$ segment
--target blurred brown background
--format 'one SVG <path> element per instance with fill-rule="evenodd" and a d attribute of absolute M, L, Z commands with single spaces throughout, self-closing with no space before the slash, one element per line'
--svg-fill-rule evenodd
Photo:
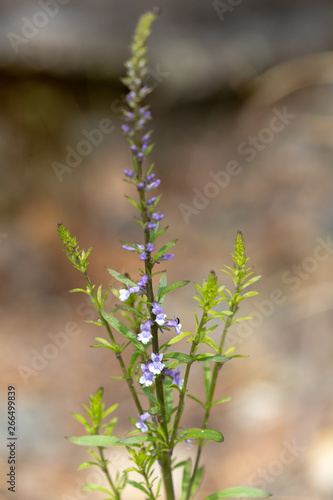
<path fill-rule="evenodd" d="M 333 131 L 333 6 L 331 1 L 291 0 L 160 1 L 163 13 L 154 26 L 149 45 L 150 83 L 157 87 L 150 98 L 154 120 L 154 158 L 163 196 L 159 209 L 165 213 L 169 239 L 179 238 L 174 259 L 167 264 L 170 282 L 184 278 L 201 283 L 209 271 L 229 263 L 237 229 L 242 229 L 255 272 L 263 276 L 258 286 L 261 294 L 245 303 L 242 313 L 254 315 L 253 321 L 233 329 L 228 345 L 238 345 L 238 353 L 251 355 L 228 363 L 222 373 L 217 397 L 232 396 L 232 401 L 215 408 L 210 425 L 225 434 L 224 444 L 208 444 L 204 455 L 207 465 L 205 478 L 198 500 L 219 489 L 242 484 L 269 489 L 278 499 L 331 499 L 333 495 L 333 350 L 332 329 L 333 255 L 332 239 Z M 82 484 L 99 480 L 92 468 L 78 472 L 76 467 L 89 457 L 84 450 L 68 443 L 63 437 L 83 432 L 70 415 L 102 384 L 108 404 L 119 402 L 119 434 L 130 429 L 126 417 L 137 413 L 123 384 L 107 378 L 119 372 L 114 358 L 106 352 L 89 348 L 100 331 L 83 321 L 95 317 L 84 297 L 67 291 L 85 284 L 68 262 L 57 237 L 57 221 L 62 221 L 78 238 L 82 248 L 94 247 L 90 260 L 90 275 L 94 283 L 111 284 L 104 265 L 135 275 L 137 262 L 121 248 L 119 240 L 140 241 L 140 232 L 122 192 L 132 193 L 122 181 L 122 168 L 129 168 L 130 156 L 120 130 L 120 106 L 124 89 L 119 82 L 134 27 L 139 15 L 157 3 L 148 1 L 82 0 L 0 1 L 0 151 L 1 173 L 0 200 L 1 341 L 1 446 L 0 461 L 2 498 L 12 498 L 4 479 L 8 469 L 5 445 L 7 385 L 14 385 L 17 391 L 18 463 L 16 499 L 23 500 L 77 500 L 103 497 L 78 490 Z M 180 316 L 184 331 L 193 329 L 194 288 L 192 284 L 165 300 L 167 314 Z M 183 423 L 188 427 L 201 424 L 201 411 L 190 399 Z M 123 470 L 128 464 L 120 449 L 110 453 L 110 471 Z M 203 390 L 200 369 L 195 369 L 192 381 L 192 392 Z M 102 135 L 94 133 L 102 123 L 110 126 Z M 194 452 L 185 446 L 178 451 L 184 457 Z M 129 489 L 124 498 L 141 498 Z"/>

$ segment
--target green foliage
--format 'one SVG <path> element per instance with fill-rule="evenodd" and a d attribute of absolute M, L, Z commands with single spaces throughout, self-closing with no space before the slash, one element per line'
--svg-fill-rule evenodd
<path fill-rule="evenodd" d="M 75 268 L 79 270 L 80 272 L 85 273 L 89 263 L 88 264 L 87 259 L 92 249 L 91 247 L 86 253 L 84 250 L 79 251 L 79 246 L 75 237 L 72 237 L 69 232 L 62 223 L 58 223 L 58 234 L 62 242 L 65 247 L 65 250 L 69 260 L 71 261 Z"/>
<path fill-rule="evenodd" d="M 207 428 L 212 409 L 231 398 L 225 397 L 214 399 L 218 378 L 225 363 L 239 356 L 232 348 L 224 352 L 225 340 L 230 328 L 236 323 L 248 318 L 236 317 L 241 301 L 256 295 L 256 291 L 243 291 L 259 279 L 247 265 L 245 242 L 241 231 L 237 232 L 232 258 L 233 266 L 226 266 L 221 270 L 232 282 L 232 288 L 221 285 L 215 272 L 211 271 L 201 285 L 195 283 L 196 293 L 195 300 L 200 304 L 201 314 L 195 314 L 196 330 L 182 332 L 179 318 L 165 315 L 163 308 L 165 296 L 187 285 L 190 281 L 182 280 L 169 284 L 165 269 L 155 272 L 154 267 L 173 256 L 167 253 L 175 245 L 176 240 L 169 241 L 160 248 L 155 246 L 156 241 L 168 228 L 159 228 L 159 222 L 164 216 L 153 213 L 162 195 L 146 199 L 146 194 L 154 188 L 153 162 L 144 170 L 143 164 L 154 145 L 148 143 L 151 131 L 143 136 L 144 116 L 149 120 L 148 106 L 143 106 L 142 101 L 151 89 L 143 83 L 148 71 L 146 53 L 146 44 L 156 12 L 149 12 L 140 18 L 133 38 L 130 60 L 126 63 L 127 75 L 122 81 L 130 91 L 126 98 L 128 108 L 123 111 L 126 124 L 123 129 L 130 145 L 134 171 L 127 171 L 127 182 L 137 188 L 137 200 L 126 195 L 127 199 L 140 215 L 136 219 L 143 231 L 143 244 L 122 242 L 124 247 L 136 258 L 140 257 L 140 280 L 107 267 L 107 270 L 120 289 L 109 287 L 103 295 L 102 286 L 94 287 L 87 273 L 87 259 L 91 251 L 80 250 L 77 241 L 62 224 L 58 224 L 58 232 L 69 260 L 83 274 L 87 289 L 76 288 L 71 291 L 87 294 L 96 310 L 98 318 L 89 322 L 106 330 L 107 338 L 98 335 L 94 348 L 105 348 L 112 352 L 121 370 L 121 375 L 108 377 L 113 380 L 120 380 L 126 384 L 134 402 L 139 422 L 131 414 L 129 421 L 133 428 L 123 438 L 114 434 L 117 418 L 112 416 L 118 405 L 114 404 L 105 410 L 102 387 L 90 397 L 89 406 L 84 404 L 85 415 L 73 414 L 74 418 L 84 426 L 86 435 L 68 437 L 69 442 L 86 447 L 93 460 L 81 463 L 80 469 L 96 466 L 103 470 L 109 487 L 89 484 L 83 488 L 88 491 L 98 491 L 108 495 L 107 500 L 121 500 L 122 492 L 128 483 L 145 494 L 148 500 L 157 500 L 162 485 L 154 466 L 159 464 L 167 500 L 193 500 L 203 479 L 203 468 L 200 464 L 202 448 L 208 442 L 222 443 L 224 438 L 220 431 Z M 111 477 L 104 449 L 117 446 L 126 448 L 133 465 Z M 225 489 L 209 496 L 204 500 L 216 500 L 224 498 L 265 498 L 270 494 L 254 488 L 241 487 Z M 184 407 L 188 397 L 197 403 L 198 414 L 202 419 L 201 427 L 187 428 L 183 425 Z M 200 362 L 202 366 L 205 394 L 188 393 L 192 366 Z M 176 446 L 182 446 L 191 440 L 195 443 L 197 456 L 193 462 L 189 459 L 176 464 L 174 457 Z M 173 472 L 178 467 L 184 467 L 180 495 L 174 491 Z M 118 301 L 110 312 L 106 302 L 110 289 Z M 140 475 L 140 480 L 134 480 L 128 475 L 134 472 Z M 197 350 L 204 345 L 206 353 Z M 179 349 L 185 340 L 186 349 Z"/>

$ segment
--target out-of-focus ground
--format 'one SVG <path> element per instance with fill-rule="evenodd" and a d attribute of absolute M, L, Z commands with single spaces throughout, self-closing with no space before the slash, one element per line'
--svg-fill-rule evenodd
<path fill-rule="evenodd" d="M 205 450 L 206 474 L 198 499 L 226 486 L 249 485 L 271 490 L 276 499 L 324 500 L 333 498 L 333 338 L 332 334 L 333 260 L 332 150 L 333 142 L 333 71 L 332 32 L 333 10 L 331 1 L 171 2 L 162 2 L 163 14 L 154 26 L 150 44 L 150 83 L 157 87 L 149 100 L 152 105 L 155 149 L 153 154 L 163 196 L 159 206 L 170 228 L 166 236 L 178 239 L 174 259 L 167 264 L 170 282 L 185 279 L 201 283 L 209 271 L 230 263 L 236 230 L 242 229 L 255 272 L 264 276 L 258 285 L 261 294 L 245 303 L 241 313 L 255 318 L 232 329 L 228 346 L 237 345 L 239 354 L 249 354 L 249 358 L 237 358 L 224 367 L 217 396 L 232 396 L 232 401 L 215 408 L 210 425 L 225 434 L 224 444 L 209 444 Z M 71 416 L 102 383 L 108 404 L 119 402 L 119 434 L 131 428 L 125 417 L 137 413 L 122 383 L 107 378 L 120 373 L 111 353 L 89 348 L 101 331 L 83 320 L 93 318 L 91 309 L 84 297 L 67 291 L 85 284 L 67 260 L 57 237 L 57 221 L 62 221 L 78 238 L 82 249 L 93 245 L 89 275 L 95 284 L 111 284 L 105 266 L 135 275 L 137 263 L 118 241 L 140 241 L 140 230 L 133 219 L 134 211 L 122 195 L 132 191 L 122 180 L 122 170 L 130 165 L 130 156 L 120 130 L 120 105 L 124 89 L 119 82 L 136 18 L 156 2 L 77 1 L 47 2 L 0 1 L 0 152 L 1 172 L 0 199 L 1 343 L 1 444 L 0 461 L 2 498 L 12 498 L 4 479 L 8 471 L 6 409 L 7 385 L 17 387 L 18 462 L 16 499 L 23 500 L 77 500 L 102 497 L 78 490 L 85 483 L 99 480 L 93 470 L 76 471 L 76 467 L 89 457 L 84 450 L 67 442 L 64 436 L 81 434 L 81 429 Z M 168 297 L 164 304 L 169 316 L 180 316 L 184 331 L 194 329 L 195 288 L 192 284 Z M 187 427 L 200 425 L 203 413 L 191 399 L 183 420 Z M 122 451 L 115 448 L 110 455 L 110 471 L 122 470 L 128 465 Z M 98 140 L 92 133 L 106 118 L 115 126 Z M 191 389 L 198 395 L 203 388 L 200 368 L 194 368 Z M 195 453 L 185 447 L 179 449 L 180 457 Z M 70 168 L 60 175 L 59 163 Z M 129 489 L 127 498 L 141 498 Z"/>

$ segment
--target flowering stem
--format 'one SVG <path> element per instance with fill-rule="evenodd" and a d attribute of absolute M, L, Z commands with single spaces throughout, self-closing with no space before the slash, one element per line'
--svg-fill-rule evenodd
<path fill-rule="evenodd" d="M 116 342 L 110 327 L 106 320 L 102 316 L 99 302 L 95 293 L 94 288 L 88 275 L 86 271 L 82 274 L 85 278 L 87 285 L 87 289 L 90 296 L 97 310 L 100 319 L 107 331 L 113 346 L 117 346 Z M 133 384 L 133 380 L 128 374 L 124 361 L 120 352 L 115 355 L 119 362 L 121 369 L 137 408 L 140 414 L 144 413 L 143 412 L 142 408 Z"/>

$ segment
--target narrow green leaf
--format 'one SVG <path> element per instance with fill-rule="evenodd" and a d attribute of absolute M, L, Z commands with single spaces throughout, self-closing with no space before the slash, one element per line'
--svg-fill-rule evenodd
<path fill-rule="evenodd" d="M 125 311 L 130 312 L 134 315 L 140 316 L 141 318 L 146 319 L 146 317 L 142 312 L 137 309 L 132 307 L 125 304 L 117 304 L 116 306 L 117 308 Z"/>
<path fill-rule="evenodd" d="M 111 314 L 101 309 L 101 313 L 104 319 L 114 328 L 120 333 L 123 335 L 135 345 L 140 351 L 145 353 L 145 347 L 130 330 L 122 323 Z"/>
<path fill-rule="evenodd" d="M 138 444 L 141 444 L 147 441 L 147 436 L 143 434 L 139 434 L 141 435 L 138 435 L 122 439 L 119 439 L 119 444 L 122 445 L 126 446 L 130 446 Z"/>
<path fill-rule="evenodd" d="M 85 462 L 81 464 L 80 464 L 77 469 L 80 470 L 87 468 L 91 466 L 98 466 L 100 465 L 96 462 Z"/>
<path fill-rule="evenodd" d="M 164 272 L 163 272 L 160 278 L 158 286 L 157 297 L 160 297 L 160 295 L 163 289 L 166 288 L 167 284 L 167 275 L 166 271 Z M 163 302 L 164 298 L 161 302 L 162 304 Z"/>
<path fill-rule="evenodd" d="M 107 494 L 112 495 L 112 492 L 109 490 L 108 489 L 96 484 L 89 484 L 82 487 L 82 490 L 91 491 L 100 491 Z"/>
<path fill-rule="evenodd" d="M 204 468 L 202 465 L 196 472 L 196 474 L 194 478 L 191 490 L 191 498 L 193 498 L 197 491 L 201 483 L 203 475 L 204 469 Z"/>
<path fill-rule="evenodd" d="M 231 400 L 233 398 L 229 397 L 223 397 L 225 398 L 221 398 L 212 403 L 212 406 L 218 405 L 218 404 L 226 402 Z"/>
<path fill-rule="evenodd" d="M 219 349 L 217 345 L 213 339 L 207 335 L 206 334 L 202 341 L 202 343 L 204 343 L 208 345 L 210 347 L 217 353 L 219 352 Z"/>
<path fill-rule="evenodd" d="M 158 231 L 156 227 L 155 230 L 152 235 L 152 232 L 151 234 L 151 241 L 152 243 L 167 230 L 169 226 L 166 226 L 159 230 Z"/>
<path fill-rule="evenodd" d="M 178 342 L 184 338 L 190 335 L 192 335 L 191 332 L 184 332 L 174 337 L 168 341 L 165 345 L 166 346 L 170 346 Z"/>
<path fill-rule="evenodd" d="M 223 363 L 229 360 L 230 360 L 230 358 L 222 355 L 213 355 L 210 353 L 207 353 L 203 354 L 195 355 L 193 359 L 195 361 L 211 361 L 221 363 Z"/>
<path fill-rule="evenodd" d="M 176 244 L 177 240 L 174 240 L 167 243 L 158 251 L 154 257 L 154 262 L 157 262 L 162 255 L 164 254 L 171 248 Z"/>
<path fill-rule="evenodd" d="M 132 280 L 116 271 L 110 268 L 106 268 L 109 273 L 118 281 L 126 285 L 128 284 L 132 286 L 136 286 L 136 282 L 135 284 Z"/>
<path fill-rule="evenodd" d="M 124 195 L 127 200 L 135 207 L 140 211 L 141 211 L 141 207 L 140 206 L 134 199 L 129 196 L 125 194 L 126 195 Z"/>
<path fill-rule="evenodd" d="M 205 387 L 206 397 L 206 401 L 208 401 L 210 391 L 211 383 L 211 378 L 212 378 L 210 365 L 209 364 L 206 360 L 204 363 L 204 377 Z"/>
<path fill-rule="evenodd" d="M 74 444 L 81 446 L 86 446 L 90 447 L 91 446 L 96 447 L 100 446 L 104 447 L 109 446 L 116 446 L 120 442 L 119 438 L 114 436 L 92 435 L 85 435 L 87 436 L 71 437 L 67 437 L 68 440 Z"/>
<path fill-rule="evenodd" d="M 112 376 L 110 377 L 109 378 L 109 379 L 114 380 L 125 380 L 125 377 L 123 376 Z"/>
<path fill-rule="evenodd" d="M 72 414 L 73 417 L 79 422 L 83 425 L 84 425 L 86 429 L 91 428 L 91 426 L 83 416 L 79 414 Z"/>
<path fill-rule="evenodd" d="M 199 404 L 204 408 L 205 408 L 204 402 L 203 404 L 199 399 L 198 399 L 192 395 L 188 394 L 187 393 L 187 397 L 188 397 L 195 401 Z"/>
<path fill-rule="evenodd" d="M 182 440 L 189 439 L 206 439 L 210 441 L 222 442 L 224 439 L 222 434 L 218 431 L 211 429 L 190 428 L 180 432 L 182 432 L 182 437 L 176 441 L 178 441 L 178 442 Z"/>
<path fill-rule="evenodd" d="M 111 413 L 115 411 L 119 405 L 120 404 L 116 403 L 110 407 L 105 411 L 102 414 L 102 419 L 103 419 Z"/>
<path fill-rule="evenodd" d="M 102 344 L 104 344 L 106 346 L 113 348 L 113 345 L 105 339 L 100 337 L 95 337 L 95 341 L 96 340 Z"/>
<path fill-rule="evenodd" d="M 176 359 L 177 360 L 181 363 L 192 363 L 192 358 L 188 355 L 184 353 L 179 353 L 175 352 L 177 353 L 168 353 L 168 358 Z"/>
<path fill-rule="evenodd" d="M 136 351 L 133 351 L 130 362 L 128 368 L 128 374 L 131 378 L 133 371 L 133 370 L 135 363 L 140 355 L 141 355 L 140 351 L 134 350 Z"/>
<path fill-rule="evenodd" d="M 234 487 L 232 488 L 225 489 L 208 496 L 203 500 L 218 500 L 228 498 L 266 498 L 272 495 L 265 491 L 256 488 L 248 487 Z"/>
<path fill-rule="evenodd" d="M 255 291 L 250 291 L 246 293 L 242 295 L 241 294 L 240 300 L 242 300 L 249 297 L 255 296 L 259 294 L 259 292 Z"/>
<path fill-rule="evenodd" d="M 247 281 L 246 283 L 242 285 L 242 289 L 243 289 L 251 285 L 257 281 L 261 278 L 260 274 L 259 276 L 256 276 Z"/>
<path fill-rule="evenodd" d="M 150 495 L 150 494 L 144 486 L 137 482 L 133 480 L 127 479 L 126 483 L 128 483 L 132 485 L 134 487 L 145 493 L 147 496 L 147 494 Z"/>
<path fill-rule="evenodd" d="M 186 498 L 190 482 L 191 476 L 191 461 L 192 460 L 188 459 L 184 467 L 182 480 L 181 495 L 181 500 L 186 500 Z"/>
<path fill-rule="evenodd" d="M 80 288 L 76 288 L 72 289 L 68 292 L 71 293 L 81 292 L 89 295 L 89 292 L 87 290 Z"/>
<path fill-rule="evenodd" d="M 158 293 L 157 299 L 158 303 L 162 297 L 166 294 L 176 289 L 186 286 L 189 282 L 189 280 L 183 280 L 185 281 L 181 281 L 173 283 L 169 285 L 164 288 Z"/>
<path fill-rule="evenodd" d="M 154 405 L 158 406 L 158 402 L 154 394 L 150 391 L 148 387 L 142 387 L 142 389 L 143 391 L 150 400 Z"/>

